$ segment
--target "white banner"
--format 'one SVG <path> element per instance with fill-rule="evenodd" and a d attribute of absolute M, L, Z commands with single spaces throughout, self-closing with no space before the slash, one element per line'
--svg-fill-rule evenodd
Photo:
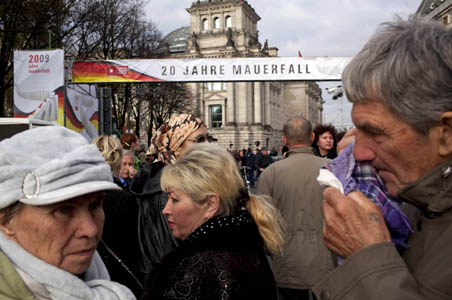
<path fill-rule="evenodd" d="M 62 90 L 64 86 L 64 54 L 63 50 L 33 50 L 29 51 L 14 51 L 14 109 L 16 117 L 27 117 L 49 121 L 57 121 L 59 112 L 59 97 L 61 98 Z"/>
<path fill-rule="evenodd" d="M 134 60 L 118 60 L 75 62 L 71 73 L 73 82 L 141 82 L 164 81 L 190 82 L 207 81 L 288 81 L 292 80 L 301 81 L 310 80 L 314 81 L 333 80 L 341 80 L 341 73 L 352 57 L 308 57 L 304 58 L 294 57 L 275 57 L 271 58 L 242 58 L 220 59 L 156 59 Z"/>
<path fill-rule="evenodd" d="M 66 113 L 66 127 L 67 127 L 81 133 L 90 143 L 94 138 L 98 136 L 98 100 L 96 96 L 96 85 L 81 84 L 79 85 L 69 85 L 66 90 L 68 102 Z"/>

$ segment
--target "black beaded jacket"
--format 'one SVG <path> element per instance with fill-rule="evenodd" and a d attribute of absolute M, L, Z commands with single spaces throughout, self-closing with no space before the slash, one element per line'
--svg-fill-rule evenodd
<path fill-rule="evenodd" d="M 144 299 L 185 299 L 189 300 L 214 299 L 230 300 L 241 299 L 277 299 L 276 284 L 265 253 L 263 242 L 256 224 L 247 210 L 239 210 L 227 216 L 216 217 L 211 219 L 198 228 L 181 243 L 179 247 L 164 258 L 161 265 L 155 270 L 150 279 L 148 291 Z"/>

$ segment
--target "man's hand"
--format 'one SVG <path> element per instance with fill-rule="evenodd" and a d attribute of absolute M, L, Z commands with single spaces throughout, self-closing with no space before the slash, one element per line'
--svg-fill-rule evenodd
<path fill-rule="evenodd" d="M 324 217 L 323 232 L 324 245 L 332 251 L 340 256 L 345 258 L 359 250 L 378 243 L 391 241 L 390 235 L 382 215 L 378 207 L 367 198 L 360 192 L 351 192 L 345 197 L 337 188 L 326 188 L 323 194 L 325 198 L 322 205 Z"/>
<path fill-rule="evenodd" d="M 132 179 L 133 179 L 137 172 L 137 171 L 132 165 L 129 169 L 129 178 Z"/>

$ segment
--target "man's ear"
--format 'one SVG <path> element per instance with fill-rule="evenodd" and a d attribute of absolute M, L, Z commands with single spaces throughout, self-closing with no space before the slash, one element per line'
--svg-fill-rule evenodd
<path fill-rule="evenodd" d="M 316 133 L 312 132 L 311 137 L 310 144 L 312 144 L 315 138 L 315 134 Z"/>
<path fill-rule="evenodd" d="M 220 199 L 218 195 L 213 194 L 208 196 L 207 205 L 204 216 L 206 219 L 210 219 L 216 215 L 218 211 L 219 207 Z"/>
<path fill-rule="evenodd" d="M 452 154 L 452 111 L 450 111 L 442 114 L 440 120 L 441 120 L 441 124 L 439 126 L 439 147 L 438 151 L 440 156 L 451 156 Z"/>

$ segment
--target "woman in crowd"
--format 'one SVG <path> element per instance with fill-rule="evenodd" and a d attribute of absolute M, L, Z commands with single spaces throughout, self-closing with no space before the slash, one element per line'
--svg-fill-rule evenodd
<path fill-rule="evenodd" d="M 316 156 L 325 157 L 330 159 L 334 159 L 337 155 L 337 149 L 336 151 L 337 143 L 337 133 L 335 128 L 330 124 L 322 124 L 316 126 L 313 131 L 315 135 L 314 140 L 311 146 L 313 147 L 316 152 Z"/>
<path fill-rule="evenodd" d="M 123 134 L 120 139 L 123 149 L 129 150 L 133 152 L 138 151 L 140 147 L 140 143 L 138 138 L 135 134 L 129 133 L 125 133 L 127 134 Z"/>
<path fill-rule="evenodd" d="M 167 192 L 169 198 L 163 212 L 168 218 L 169 225 L 174 236 L 181 241 L 179 247 L 164 258 L 160 267 L 152 274 L 146 299 L 278 299 L 275 281 L 264 251 L 265 247 L 273 253 L 279 252 L 283 242 L 281 227 L 281 217 L 267 199 L 262 196 L 249 195 L 234 159 L 227 151 L 213 144 L 203 144 L 191 148 L 180 160 L 164 169 L 161 179 L 162 189 Z"/>
<path fill-rule="evenodd" d="M 107 269 L 96 251 L 97 245 L 101 237 L 104 221 L 104 214 L 102 208 L 103 196 L 102 192 L 106 190 L 119 190 L 118 186 L 113 183 L 110 169 L 96 147 L 87 143 L 84 137 L 77 133 L 61 127 L 48 126 L 25 131 L 0 142 L 0 299 L 63 299 L 68 300 L 93 299 L 135 299 L 134 295 L 124 286 L 109 280 Z"/>
<path fill-rule="evenodd" d="M 113 136 L 105 135 L 98 135 L 92 142 L 99 150 L 104 158 L 106 162 L 110 167 L 114 181 L 116 182 L 118 179 L 120 167 L 121 166 L 122 154 L 123 149 L 121 143 L 119 139 Z"/>
<path fill-rule="evenodd" d="M 163 256 L 172 250 L 177 246 L 177 241 L 172 235 L 165 217 L 161 212 L 167 201 L 167 194 L 162 192 L 160 185 L 160 178 L 163 167 L 174 163 L 190 148 L 198 143 L 206 142 L 210 140 L 206 126 L 199 118 L 189 114 L 180 114 L 172 117 L 168 122 L 163 124 L 156 132 L 153 137 L 147 154 L 152 164 L 147 165 L 143 165 L 139 172 L 135 177 L 130 186 L 130 192 L 136 196 L 138 208 L 138 232 L 140 244 L 140 272 L 144 278 L 147 276 L 156 264 L 160 263 Z"/>

